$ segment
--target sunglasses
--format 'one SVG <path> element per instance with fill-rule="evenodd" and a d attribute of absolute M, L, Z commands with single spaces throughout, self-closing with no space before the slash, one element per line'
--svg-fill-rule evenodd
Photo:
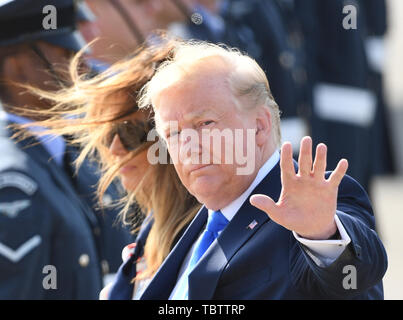
<path fill-rule="evenodd" d="M 106 138 L 106 144 L 108 148 L 110 147 L 116 134 L 119 136 L 120 141 L 125 149 L 128 151 L 132 151 L 136 149 L 146 142 L 147 138 L 148 132 L 152 130 L 153 126 L 152 121 L 145 121 L 135 120 L 133 121 L 128 120 L 118 123 L 113 123 L 111 129 L 108 134 Z"/>

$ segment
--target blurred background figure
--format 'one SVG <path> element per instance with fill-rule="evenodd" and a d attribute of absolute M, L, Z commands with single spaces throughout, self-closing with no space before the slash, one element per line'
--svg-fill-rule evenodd
<path fill-rule="evenodd" d="M 390 175 L 396 173 L 396 152 L 393 147 L 390 108 L 389 103 L 386 101 L 384 89 L 384 74 L 386 63 L 386 48 L 385 37 L 389 29 L 388 8 L 387 4 L 385 0 L 372 0 L 366 1 L 360 0 L 359 4 L 361 8 L 363 22 L 364 43 L 365 51 L 367 58 L 369 70 L 369 76 L 368 85 L 369 89 L 373 91 L 377 99 L 377 107 L 375 117 L 375 121 L 371 135 L 372 145 L 372 155 L 378 155 L 373 161 L 372 170 L 374 175 Z"/>
<path fill-rule="evenodd" d="M 107 66 L 131 54 L 139 45 L 143 43 L 149 30 L 156 28 L 149 26 L 154 20 L 146 18 L 136 6 L 136 1 L 132 0 L 90 0 L 81 2 L 80 7 L 85 8 L 93 13 L 94 19 L 79 19 L 79 28 L 87 42 L 97 39 L 91 47 L 91 60 L 95 66 L 101 66 L 100 70 L 105 70 Z"/>
<path fill-rule="evenodd" d="M 0 8 L 0 100 L 4 109 L 1 113 L 0 162 L 0 299 L 96 299 L 108 276 L 117 271 L 121 261 L 121 249 L 133 241 L 129 231 L 114 224 L 118 211 L 109 207 L 120 193 L 116 185 L 110 186 L 99 205 L 94 195 L 99 177 L 97 165 L 86 161 L 75 175 L 73 164 L 80 152 L 77 148 L 66 143 L 69 137 L 40 136 L 41 127 L 28 127 L 29 138 L 15 143 L 11 138 L 15 132 L 15 125 L 24 125 L 36 120 L 45 120 L 38 111 L 50 108 L 46 102 L 29 93 L 15 83 L 47 90 L 57 90 L 66 84 L 61 68 L 67 64 L 72 55 L 86 44 L 82 36 L 76 29 L 77 18 L 89 20 L 88 12 L 77 12 L 76 3 L 71 0 L 47 1 L 20 0 L 2 2 Z M 20 108 L 35 110 L 31 115 L 28 111 L 22 113 Z"/>
<path fill-rule="evenodd" d="M 402 35 L 403 31 L 403 2 L 396 0 L 387 0 L 387 7 L 388 29 L 385 38 L 385 62 L 383 71 L 385 100 L 389 109 L 391 126 L 390 130 L 392 135 L 394 156 L 395 154 L 395 164 L 399 174 L 403 175 L 403 92 L 403 84 L 401 74 L 401 70 L 403 70 L 403 63 L 401 57 L 403 50 L 403 39 Z"/>
<path fill-rule="evenodd" d="M 338 157 L 353 159 L 349 168 L 349 174 L 359 181 L 368 192 L 371 180 L 380 165 L 381 161 L 386 159 L 390 152 L 387 147 L 389 143 L 385 136 L 382 144 L 377 138 L 378 133 L 382 132 L 385 119 L 379 116 L 383 114 L 378 101 L 377 92 L 370 85 L 370 71 L 368 56 L 365 47 L 366 30 L 365 25 L 365 12 L 364 8 L 368 2 L 359 7 L 359 2 L 333 1 L 296 1 L 299 8 L 298 12 L 303 12 L 301 20 L 309 37 L 309 56 L 312 69 L 313 94 L 312 127 L 312 134 L 315 143 L 324 142 L 329 146 L 328 165 L 330 169 L 336 165 Z M 348 25 L 347 15 L 350 11 L 345 9 L 351 9 L 355 18 L 351 19 L 352 26 Z M 385 19 L 380 10 L 380 19 Z"/>

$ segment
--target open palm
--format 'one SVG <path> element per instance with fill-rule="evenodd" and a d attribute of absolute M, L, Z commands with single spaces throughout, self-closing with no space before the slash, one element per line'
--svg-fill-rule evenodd
<path fill-rule="evenodd" d="M 326 145 L 320 144 L 317 146 L 315 160 L 312 159 L 312 139 L 309 137 L 304 137 L 301 142 L 298 164 L 299 168 L 298 173 L 295 172 L 292 154 L 292 147 L 290 143 L 284 143 L 281 150 L 281 158 L 280 163 L 281 173 L 282 189 L 278 203 L 274 202 L 271 198 L 266 195 L 253 195 L 250 199 L 251 204 L 266 212 L 272 220 L 290 230 L 294 231 L 302 237 L 309 239 L 327 239 L 333 235 L 337 229 L 334 218 L 336 212 L 338 187 L 348 168 L 348 162 L 344 159 L 340 160 L 337 166 L 328 179 L 325 178 L 327 149 Z"/>

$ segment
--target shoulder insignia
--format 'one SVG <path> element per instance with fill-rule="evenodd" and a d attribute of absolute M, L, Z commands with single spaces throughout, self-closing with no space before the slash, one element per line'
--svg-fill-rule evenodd
<path fill-rule="evenodd" d="M 14 187 L 19 189 L 26 193 L 28 195 L 33 195 L 37 189 L 38 187 L 37 183 L 32 179 L 26 175 L 18 172 L 2 172 L 4 173 L 0 173 L 0 189 L 7 187 Z"/>
<path fill-rule="evenodd" d="M 15 218 L 18 214 L 21 211 L 27 208 L 31 205 L 31 201 L 27 199 L 23 200 L 20 200 L 12 202 L 6 203 L 0 203 L 0 214 L 4 214 L 10 218 Z"/>
<path fill-rule="evenodd" d="M 9 260 L 14 263 L 17 263 L 25 256 L 31 251 L 38 246 L 41 242 L 42 241 L 41 236 L 37 235 L 36 235 L 31 238 L 18 247 L 16 250 L 14 250 L 4 244 L 0 242 L 0 255 L 3 256 Z"/>

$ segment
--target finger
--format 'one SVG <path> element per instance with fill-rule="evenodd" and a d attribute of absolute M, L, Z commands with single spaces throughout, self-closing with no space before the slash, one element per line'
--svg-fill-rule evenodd
<path fill-rule="evenodd" d="M 274 220 L 275 220 L 275 218 L 278 214 L 278 210 L 277 205 L 269 196 L 260 194 L 255 194 L 250 197 L 250 203 L 254 206 L 263 211 L 267 214 Z"/>
<path fill-rule="evenodd" d="M 317 146 L 315 158 L 313 166 L 313 173 L 315 177 L 321 177 L 323 180 L 327 165 L 327 146 L 322 143 Z"/>
<path fill-rule="evenodd" d="M 309 136 L 305 137 L 301 140 L 299 158 L 298 162 L 299 168 L 299 172 L 298 170 L 299 175 L 308 175 L 311 173 L 312 167 L 312 140 Z"/>
<path fill-rule="evenodd" d="M 287 180 L 291 179 L 296 176 L 295 175 L 295 170 L 293 160 L 293 156 L 292 146 L 290 142 L 285 142 L 282 147 L 281 150 L 281 156 L 280 160 L 281 174 L 283 184 L 287 182 Z"/>
<path fill-rule="evenodd" d="M 336 187 L 338 187 L 347 171 L 348 167 L 348 161 L 345 159 L 341 159 L 343 160 L 340 160 L 336 168 L 332 173 L 328 179 L 328 181 Z"/>

